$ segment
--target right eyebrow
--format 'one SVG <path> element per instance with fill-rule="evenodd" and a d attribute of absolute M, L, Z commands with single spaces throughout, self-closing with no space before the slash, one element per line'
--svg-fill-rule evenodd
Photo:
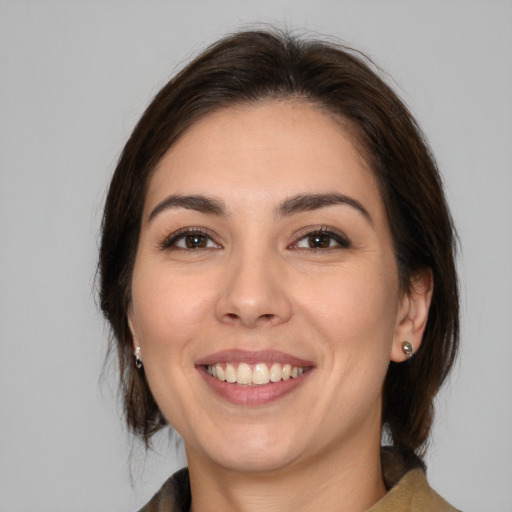
<path fill-rule="evenodd" d="M 217 199 L 211 197 L 200 195 L 186 195 L 174 194 L 169 196 L 156 205 L 151 212 L 148 218 L 148 222 L 150 222 L 163 211 L 174 208 L 183 208 L 193 210 L 203 213 L 226 216 L 227 215 L 225 206 L 223 202 Z"/>
<path fill-rule="evenodd" d="M 319 194 L 300 194 L 287 199 L 277 208 L 276 213 L 278 217 L 288 216 L 302 212 L 315 210 L 335 205 L 348 205 L 363 215 L 366 220 L 371 224 L 373 224 L 372 218 L 368 211 L 361 202 L 354 198 L 344 194 L 334 193 L 321 193 Z"/>

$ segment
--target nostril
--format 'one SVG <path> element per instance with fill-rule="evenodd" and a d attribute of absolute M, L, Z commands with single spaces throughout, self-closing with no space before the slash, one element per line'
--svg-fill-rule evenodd
<path fill-rule="evenodd" d="M 226 313 L 224 316 L 225 320 L 232 322 L 242 321 L 243 323 L 253 325 L 251 324 L 259 323 L 258 321 L 265 323 L 272 321 L 274 319 L 275 315 L 271 313 L 258 315 L 252 318 L 250 315 L 241 315 L 234 313 Z"/>

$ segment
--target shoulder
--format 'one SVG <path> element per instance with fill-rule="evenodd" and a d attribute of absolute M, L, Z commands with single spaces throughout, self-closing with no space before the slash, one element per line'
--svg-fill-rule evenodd
<path fill-rule="evenodd" d="M 139 510 L 139 512 L 188 512 L 191 500 L 190 495 L 190 489 L 188 469 L 184 468 L 177 472 L 163 484 L 160 489 L 146 505 Z"/>
<path fill-rule="evenodd" d="M 373 507 L 367 512 L 456 512 L 458 511 L 430 487 L 423 469 L 417 468 L 409 471 L 404 475 L 394 487 L 390 489 L 386 495 Z"/>
<path fill-rule="evenodd" d="M 423 463 L 418 459 L 411 458 L 406 460 L 391 450 L 383 449 L 381 456 L 384 477 L 389 490 L 385 496 L 366 512 L 459 512 L 431 488 L 427 480 Z"/>

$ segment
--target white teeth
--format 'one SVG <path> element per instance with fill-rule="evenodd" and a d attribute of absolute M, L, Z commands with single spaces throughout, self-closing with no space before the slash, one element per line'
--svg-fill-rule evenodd
<path fill-rule="evenodd" d="M 250 366 L 245 363 L 241 363 L 238 367 L 237 374 L 237 383 L 242 384 L 251 384 L 252 382 L 252 372 Z"/>
<path fill-rule="evenodd" d="M 270 381 L 273 382 L 277 382 L 281 380 L 282 376 L 282 366 L 278 363 L 273 363 L 270 369 Z"/>
<path fill-rule="evenodd" d="M 268 384 L 270 380 L 270 373 L 268 368 L 266 364 L 263 363 L 255 365 L 253 372 L 252 379 L 252 383 L 257 385 L 261 385 Z"/>
<path fill-rule="evenodd" d="M 224 368 L 223 370 L 222 366 L 218 363 L 214 366 L 216 372 L 216 376 L 220 381 L 224 381 L 226 380 Z"/>
<path fill-rule="evenodd" d="M 258 363 L 252 368 L 248 363 L 240 363 L 236 369 L 233 364 L 229 363 L 224 364 L 219 363 L 207 366 L 206 370 L 208 374 L 220 381 L 225 381 L 229 383 L 236 383 L 240 385 L 265 385 L 270 382 L 274 383 L 283 380 L 285 381 L 290 379 L 299 377 L 304 374 L 304 368 L 300 367 L 293 367 L 289 364 L 274 363 L 269 367 L 264 363 Z"/>
<path fill-rule="evenodd" d="M 224 373 L 225 375 L 225 380 L 230 383 L 235 383 L 237 380 L 237 373 L 235 369 L 230 363 L 226 364 L 226 368 Z"/>

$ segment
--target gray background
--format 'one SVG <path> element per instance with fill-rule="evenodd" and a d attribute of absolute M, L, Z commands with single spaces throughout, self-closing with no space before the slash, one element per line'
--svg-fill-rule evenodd
<path fill-rule="evenodd" d="M 111 376 L 101 389 L 98 384 L 106 345 L 106 332 L 95 305 L 93 287 L 99 222 L 105 188 L 125 139 L 150 98 L 174 71 L 208 42 L 248 22 L 275 22 L 335 35 L 369 54 L 395 78 L 393 83 L 425 129 L 443 172 L 462 243 L 463 353 L 450 383 L 438 400 L 438 415 L 429 454 L 429 479 L 438 491 L 464 511 L 512 511 L 512 339 L 509 321 L 512 313 L 512 1 L 265 1 L 67 1 L 0 1 L 0 245 L 0 290 L 1 345 L 0 360 L 0 511 L 134 511 L 184 459 L 173 447 L 146 457 L 140 448 L 133 451 L 133 488 L 130 484 L 129 440 L 119 421 Z"/>

